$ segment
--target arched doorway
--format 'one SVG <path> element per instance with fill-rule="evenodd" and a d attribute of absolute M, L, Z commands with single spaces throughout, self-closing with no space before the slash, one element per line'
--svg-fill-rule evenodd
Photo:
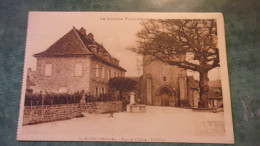
<path fill-rule="evenodd" d="M 174 100 L 175 93 L 174 89 L 170 88 L 172 87 L 165 86 L 163 86 L 159 88 L 156 93 L 158 95 L 159 99 L 159 104 L 162 106 L 175 106 L 175 98 Z"/>

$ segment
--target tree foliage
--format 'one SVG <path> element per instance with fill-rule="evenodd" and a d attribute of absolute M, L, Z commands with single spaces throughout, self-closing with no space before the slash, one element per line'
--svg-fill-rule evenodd
<path fill-rule="evenodd" d="M 214 68 L 219 66 L 219 55 L 217 45 L 217 36 L 216 21 L 212 19 L 210 20 L 196 20 L 169 19 L 165 20 L 147 20 L 142 22 L 143 29 L 137 33 L 137 37 L 139 38 L 137 47 L 131 50 L 137 53 L 150 56 L 149 61 L 159 60 L 168 64 L 173 65 L 179 66 L 179 67 L 199 72 L 203 70 L 207 70 L 208 71 Z M 189 55 L 189 60 L 183 59 L 179 57 L 184 54 Z"/>
<path fill-rule="evenodd" d="M 201 99 L 200 103 L 203 107 L 207 107 L 208 92 L 209 88 L 208 83 L 208 71 L 214 68 L 219 67 L 219 50 L 217 47 L 217 31 L 216 20 L 212 19 L 164 19 L 166 20 L 158 19 L 156 20 L 152 19 L 150 20 L 146 20 L 141 23 L 143 29 L 139 32 L 137 34 L 138 39 L 137 43 L 137 47 L 130 49 L 133 51 L 144 56 L 144 63 L 155 61 L 160 61 L 170 65 L 178 66 L 179 67 L 198 72 L 200 75 L 200 93 Z"/>
<path fill-rule="evenodd" d="M 46 92 L 45 94 L 40 93 L 36 93 L 26 92 L 25 97 L 25 106 L 29 106 L 44 105 L 48 105 L 65 104 L 69 104 L 80 103 L 81 99 L 82 99 L 83 93 L 84 91 L 80 92 L 76 92 L 72 94 L 64 93 L 50 93 Z"/>
<path fill-rule="evenodd" d="M 122 98 L 122 92 L 134 91 L 132 90 L 134 90 L 137 83 L 136 81 L 130 78 L 120 77 L 117 77 L 109 79 L 108 85 L 111 89 L 115 91 L 119 91 L 120 93 L 120 98 Z"/>

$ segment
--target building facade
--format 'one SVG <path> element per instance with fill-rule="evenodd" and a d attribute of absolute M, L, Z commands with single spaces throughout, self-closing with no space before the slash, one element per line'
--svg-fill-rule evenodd
<path fill-rule="evenodd" d="M 187 76 L 187 70 L 176 66 L 169 65 L 159 61 L 154 61 L 149 63 L 145 63 L 147 59 L 147 56 L 144 56 L 143 75 L 140 79 L 140 88 L 141 86 L 139 97 L 142 103 L 149 105 L 166 106 L 172 106 L 189 107 L 193 106 L 195 95 L 197 98 L 199 91 L 198 86 L 192 84 L 198 84 L 198 82 L 194 83 L 195 82 L 193 78 Z M 177 59 L 186 60 L 186 55 L 182 55 Z"/>
<path fill-rule="evenodd" d="M 37 64 L 35 72 L 28 68 L 28 76 L 30 83 L 31 81 L 29 88 L 34 92 L 43 92 L 66 93 L 73 93 L 84 90 L 85 93 L 96 96 L 107 93 L 108 89 L 108 80 L 113 77 L 125 76 L 126 70 L 119 66 L 119 60 L 111 56 L 109 53 L 102 45 L 95 41 L 94 36 L 92 33 L 87 34 L 85 29 L 83 27 L 79 30 L 73 27 L 70 31 L 58 40 L 46 50 L 37 54 L 34 54 L 34 56 L 37 60 Z"/>
<path fill-rule="evenodd" d="M 143 74 L 140 78 L 138 85 L 140 89 L 137 96 L 138 100 L 140 100 L 140 103 L 149 105 L 164 106 L 185 107 L 198 108 L 199 106 L 200 94 L 199 81 L 194 79 L 193 76 L 187 76 L 187 70 L 176 66 L 169 65 L 159 61 L 154 61 L 149 63 L 145 63 L 147 59 L 145 58 L 148 56 L 144 56 L 143 70 Z M 209 93 L 208 91 L 209 106 L 210 108 L 217 107 L 223 107 L 223 100 L 221 84 L 221 80 L 209 80 Z M 183 55 L 178 58 L 179 59 L 185 60 L 187 56 Z"/>

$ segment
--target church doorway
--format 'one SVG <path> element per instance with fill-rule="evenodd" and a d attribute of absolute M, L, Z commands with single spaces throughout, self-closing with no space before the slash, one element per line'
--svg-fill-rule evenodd
<path fill-rule="evenodd" d="M 169 87 L 165 86 L 163 87 L 162 87 L 158 90 L 159 102 L 161 106 L 175 106 L 175 102 L 174 97 L 175 93 L 174 95 L 174 90 Z"/>

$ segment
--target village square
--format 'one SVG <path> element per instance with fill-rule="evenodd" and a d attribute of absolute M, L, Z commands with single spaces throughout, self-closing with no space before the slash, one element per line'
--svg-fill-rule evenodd
<path fill-rule="evenodd" d="M 168 135 L 179 137 L 183 135 L 190 136 L 200 136 L 211 135 L 220 136 L 225 134 L 223 100 L 221 82 L 220 78 L 212 80 L 207 76 L 210 70 L 219 67 L 219 56 L 216 44 L 216 25 L 214 20 L 182 20 L 169 22 L 161 20 L 154 21 L 148 20 L 142 22 L 143 29 L 137 33 L 138 43 L 137 47 L 130 47 L 128 51 L 142 56 L 141 61 L 129 62 L 129 64 L 137 64 L 137 70 L 143 72 L 137 76 L 127 76 L 127 69 L 120 65 L 120 60 L 110 54 L 109 48 L 105 48 L 103 44 L 95 40 L 95 35 L 83 27 L 77 28 L 73 26 L 55 42 L 43 51 L 35 53 L 33 57 L 37 60 L 35 69 L 27 68 L 27 74 L 22 127 L 21 132 L 33 138 L 33 133 L 45 137 L 67 133 L 71 135 L 78 135 L 80 141 L 93 136 L 113 137 L 119 134 L 124 138 L 129 137 L 137 139 L 125 139 L 121 141 L 154 141 L 150 139 L 138 140 L 149 133 L 149 137 L 160 138 L 156 141 L 163 141 L 163 136 Z M 177 26 L 168 28 L 169 30 L 182 28 L 183 32 L 173 39 L 169 38 L 167 27 L 170 23 Z M 195 78 L 189 71 L 197 72 L 200 78 Z M 166 31 L 154 34 L 160 30 L 159 26 L 166 28 Z M 198 62 L 188 61 L 192 58 Z M 189 42 L 190 38 L 197 41 Z M 201 32 L 194 31 L 193 27 Z"/>

